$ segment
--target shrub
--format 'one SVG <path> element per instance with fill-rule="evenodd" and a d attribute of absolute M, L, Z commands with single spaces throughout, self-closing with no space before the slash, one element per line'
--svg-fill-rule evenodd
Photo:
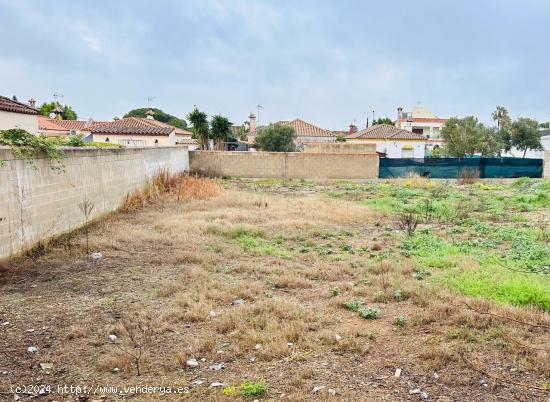
<path fill-rule="evenodd" d="M 379 317 L 380 311 L 379 309 L 371 307 L 363 307 L 359 308 L 358 312 L 361 317 L 365 319 L 375 319 Z"/>
<path fill-rule="evenodd" d="M 419 223 L 419 220 L 416 213 L 412 211 L 401 213 L 398 219 L 398 225 L 400 229 L 406 232 L 408 236 L 412 236 L 416 229 Z"/>
<path fill-rule="evenodd" d="M 15 157 L 25 159 L 28 164 L 34 169 L 36 169 L 34 158 L 44 156 L 51 162 L 55 162 L 53 169 L 62 169 L 61 161 L 64 157 L 64 153 L 56 142 L 41 135 L 37 136 L 21 129 L 11 129 L 0 131 L 0 145 L 9 146 Z M 5 162 L 0 160 L 0 166 Z"/>
<path fill-rule="evenodd" d="M 338 296 L 341 292 L 342 291 L 338 288 L 340 287 L 333 287 L 330 289 L 330 293 L 331 297 L 333 297 Z"/>
<path fill-rule="evenodd" d="M 405 326 L 406 324 L 406 318 L 403 316 L 399 316 L 395 318 L 394 323 L 395 326 L 401 328 Z"/>
<path fill-rule="evenodd" d="M 257 382 L 247 381 L 241 384 L 239 388 L 243 397 L 259 396 L 265 393 L 267 389 L 266 381 L 263 379 Z"/>

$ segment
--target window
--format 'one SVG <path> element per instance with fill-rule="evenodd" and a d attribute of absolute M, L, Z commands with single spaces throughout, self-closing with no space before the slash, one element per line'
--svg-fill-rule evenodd
<path fill-rule="evenodd" d="M 158 142 L 159 144 L 158 139 L 155 139 L 154 143 L 156 147 L 157 145 L 158 147 Z"/>
<path fill-rule="evenodd" d="M 109 142 L 109 138 L 107 137 L 105 140 L 105 142 Z"/>

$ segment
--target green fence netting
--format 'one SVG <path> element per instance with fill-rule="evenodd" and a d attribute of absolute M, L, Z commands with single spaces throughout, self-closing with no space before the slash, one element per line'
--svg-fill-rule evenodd
<path fill-rule="evenodd" d="M 543 167 L 543 159 L 503 158 L 435 158 L 413 159 L 400 159 L 380 158 L 379 173 L 379 178 L 404 177 L 413 174 L 434 178 L 456 178 L 460 176 L 462 170 L 466 169 L 478 171 L 480 178 L 512 178 L 525 177 L 538 178 L 542 177 Z"/>

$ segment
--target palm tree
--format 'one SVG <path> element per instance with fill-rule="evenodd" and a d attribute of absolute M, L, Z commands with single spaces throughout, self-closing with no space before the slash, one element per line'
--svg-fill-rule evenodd
<path fill-rule="evenodd" d="M 501 106 L 497 106 L 495 111 L 492 114 L 492 119 L 497 122 L 498 127 L 498 131 L 499 130 L 503 128 L 506 128 L 508 122 L 510 122 L 510 118 L 508 112 L 506 108 Z"/>
<path fill-rule="evenodd" d="M 195 107 L 192 112 L 188 114 L 187 118 L 192 125 L 192 129 L 194 136 L 199 142 L 200 148 L 204 150 L 209 150 L 209 139 L 210 135 L 209 131 L 209 127 L 206 113 L 199 111 L 197 107 Z"/>
<path fill-rule="evenodd" d="M 229 141 L 231 134 L 231 128 L 232 124 L 227 117 L 219 115 L 214 115 L 211 121 L 211 135 L 214 141 L 214 145 L 217 150 L 222 150 L 224 142 Z"/>

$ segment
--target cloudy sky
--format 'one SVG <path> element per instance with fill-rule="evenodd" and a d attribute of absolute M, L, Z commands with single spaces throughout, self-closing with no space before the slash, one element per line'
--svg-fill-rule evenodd
<path fill-rule="evenodd" d="M 0 22 L 3 38 L 0 48 L 0 94 L 26 100 L 32 96 L 40 102 L 53 100 L 54 92 L 64 94 L 62 102 L 72 105 L 81 118 L 109 119 L 133 108 L 146 106 L 148 96 L 154 97 L 152 105 L 183 117 L 196 105 L 209 114 L 223 113 L 239 124 L 260 104 L 264 106 L 260 118 L 262 122 L 300 117 L 329 129 L 344 129 L 353 121 L 363 127 L 367 116 L 395 116 L 397 105 L 408 109 L 419 102 L 441 117 L 475 115 L 487 122 L 496 105 L 505 105 L 513 116 L 530 116 L 542 121 L 550 119 L 550 2 L 546 0 L 437 0 L 257 1 L 233 0 L 143 1 L 139 0 L 93 1 L 0 0 Z"/>

